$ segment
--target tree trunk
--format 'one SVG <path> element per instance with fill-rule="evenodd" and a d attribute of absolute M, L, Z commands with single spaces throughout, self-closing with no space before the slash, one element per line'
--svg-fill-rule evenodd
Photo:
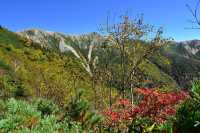
<path fill-rule="evenodd" d="M 97 109 L 97 95 L 95 83 L 95 79 L 93 75 L 92 80 L 92 89 L 94 92 L 94 108 Z"/>
<path fill-rule="evenodd" d="M 133 90 L 134 87 L 133 82 L 133 73 L 131 76 L 131 87 L 130 85 L 131 89 L 131 103 L 133 106 L 134 101 L 134 97 Z"/>
<path fill-rule="evenodd" d="M 113 80 L 110 80 L 109 87 L 109 103 L 111 109 L 112 103 L 112 85 L 111 81 Z"/>

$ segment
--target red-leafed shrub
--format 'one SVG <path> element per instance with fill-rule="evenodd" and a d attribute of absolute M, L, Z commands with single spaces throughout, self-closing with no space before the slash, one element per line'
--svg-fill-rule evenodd
<path fill-rule="evenodd" d="M 140 101 L 138 105 L 132 105 L 129 101 L 128 99 L 121 99 L 109 109 L 105 111 L 104 110 L 104 114 L 107 118 L 106 123 L 110 126 L 114 126 L 121 122 L 129 122 L 133 120 L 137 117 L 146 117 L 150 118 L 153 122 L 158 123 L 163 123 L 170 117 L 175 115 L 176 113 L 176 105 L 177 105 L 186 99 L 189 95 L 188 93 L 184 91 L 168 92 L 160 92 L 155 89 L 143 88 L 138 88 L 137 90 L 136 88 L 136 93 L 140 94 L 143 96 L 141 101 Z"/>

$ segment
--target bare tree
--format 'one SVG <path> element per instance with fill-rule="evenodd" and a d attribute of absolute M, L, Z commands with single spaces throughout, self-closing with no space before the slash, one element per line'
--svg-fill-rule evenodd
<path fill-rule="evenodd" d="M 135 88 L 136 87 L 134 79 L 138 78 L 139 65 L 145 61 L 150 57 L 157 51 L 158 51 L 161 46 L 166 43 L 166 40 L 162 39 L 161 34 L 162 36 L 162 29 L 157 29 L 156 34 L 153 38 L 148 41 L 145 40 L 145 38 L 148 34 L 153 32 L 153 27 L 149 25 L 144 24 L 143 20 L 143 16 L 138 19 L 132 20 L 127 16 L 126 15 L 121 17 L 122 21 L 116 24 L 112 24 L 111 26 L 107 24 L 106 30 L 107 32 L 107 37 L 106 35 L 108 46 L 113 48 L 111 49 L 117 54 L 116 56 L 118 57 L 111 57 L 113 58 L 117 58 L 116 61 L 119 61 L 120 69 L 115 72 L 116 78 L 120 79 L 119 83 L 120 81 L 119 87 L 122 93 L 122 97 L 125 98 L 126 90 L 126 89 L 131 88 L 131 100 L 133 104 L 133 88 Z M 144 44 L 146 43 L 147 45 Z M 112 73 L 114 72 L 109 72 Z"/>
<path fill-rule="evenodd" d="M 186 6 L 191 14 L 193 18 L 191 18 L 193 19 L 188 21 L 194 25 L 188 29 L 200 29 L 200 18 L 199 14 L 200 0 L 198 0 L 194 8 L 192 7 L 188 4 L 186 4 Z"/>

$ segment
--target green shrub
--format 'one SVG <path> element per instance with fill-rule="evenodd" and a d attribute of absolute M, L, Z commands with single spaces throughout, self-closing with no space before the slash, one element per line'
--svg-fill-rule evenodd
<path fill-rule="evenodd" d="M 76 119 L 79 117 L 83 117 L 81 115 L 86 112 L 89 108 L 88 102 L 79 98 L 82 96 L 82 92 L 80 92 L 77 97 L 76 95 L 71 101 L 69 104 L 68 108 L 67 106 L 68 113 L 71 118 Z"/>
<path fill-rule="evenodd" d="M 197 100 L 195 101 L 200 102 L 200 80 L 194 80 L 192 83 L 191 94 L 194 100 Z"/>
<path fill-rule="evenodd" d="M 0 68 L 7 70 L 11 69 L 9 68 L 11 67 L 4 62 L 5 61 L 0 60 Z"/>
<path fill-rule="evenodd" d="M 36 100 L 35 104 L 37 108 L 37 110 L 41 112 L 42 114 L 42 116 L 55 114 L 55 113 L 59 111 L 59 109 L 52 101 L 44 99 L 40 99 Z"/>
<path fill-rule="evenodd" d="M 40 118 L 40 112 L 37 111 L 36 108 L 33 107 L 25 102 L 21 101 L 17 101 L 14 99 L 10 99 L 9 101 L 5 102 L 6 110 L 4 113 L 3 117 L 4 118 L 0 120 L 0 128 L 2 131 L 3 132 L 12 132 L 18 130 L 20 130 L 20 128 L 25 128 L 31 126 L 32 126 L 37 123 Z"/>
<path fill-rule="evenodd" d="M 7 101 L 3 102 L 4 101 L 1 102 L 2 106 L 0 112 L 1 116 L 0 125 L 0 132 L 5 133 L 54 133 L 58 133 L 62 132 L 71 133 L 75 132 L 77 133 L 81 133 L 83 132 L 83 128 L 81 124 L 76 122 L 70 121 L 66 118 L 62 121 L 58 120 L 56 115 L 54 114 L 45 115 L 43 116 L 41 111 L 40 110 L 45 111 L 42 109 L 40 107 L 38 111 L 39 106 L 45 105 L 45 106 L 45 110 L 47 107 L 49 112 L 50 104 L 45 104 L 48 103 L 52 103 L 47 101 L 38 102 L 38 104 L 34 103 L 29 103 L 24 101 L 18 100 L 12 98 Z"/>
<path fill-rule="evenodd" d="M 178 131 L 182 133 L 195 132 L 200 132 L 200 125 L 198 125 L 198 123 L 200 120 L 200 81 L 196 80 L 197 81 L 193 81 L 192 85 L 191 94 L 192 97 L 185 102 L 179 109 L 177 113 L 176 118 L 177 119 L 175 124 Z"/>
<path fill-rule="evenodd" d="M 6 74 L 7 75 L 0 76 L 0 81 L 1 93 L 1 97 L 4 98 L 8 98 L 13 97 L 17 98 L 22 97 L 26 97 L 26 95 L 27 95 L 23 86 L 21 82 L 15 79 L 10 75 Z"/>
<path fill-rule="evenodd" d="M 189 100 L 183 104 L 181 108 L 179 109 L 177 114 L 176 117 L 177 118 L 176 125 L 178 129 L 181 133 L 196 132 L 200 132 L 200 126 L 195 126 L 196 122 L 199 121 L 200 121 L 200 104 L 197 103 L 191 99 Z"/>
<path fill-rule="evenodd" d="M 150 130 L 149 126 L 150 128 L 153 124 L 153 123 L 150 118 L 146 117 L 139 117 L 133 121 L 132 120 L 132 124 L 130 125 L 128 130 L 130 131 L 128 132 L 142 132 L 148 130 Z"/>
<path fill-rule="evenodd" d="M 16 87 L 14 91 L 14 97 L 25 97 L 26 96 L 24 88 L 20 85 L 16 86 Z"/>
<path fill-rule="evenodd" d="M 81 91 L 74 97 L 73 97 L 67 108 L 67 114 L 70 118 L 70 119 L 80 122 L 85 130 L 88 129 L 95 129 L 98 123 L 102 120 L 102 116 L 97 114 L 96 112 L 92 111 L 92 110 L 89 105 L 89 103 L 85 100 L 82 99 L 83 91 Z"/>

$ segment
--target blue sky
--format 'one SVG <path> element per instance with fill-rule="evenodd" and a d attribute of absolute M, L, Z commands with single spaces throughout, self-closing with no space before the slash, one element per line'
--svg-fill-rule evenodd
<path fill-rule="evenodd" d="M 91 32 L 98 31 L 98 26 L 105 23 L 108 12 L 110 12 L 112 16 L 117 16 L 122 14 L 128 11 L 130 16 L 134 17 L 143 12 L 144 16 L 145 22 L 153 25 L 157 27 L 161 26 L 164 27 L 164 33 L 166 37 L 172 37 L 178 41 L 183 40 L 196 39 L 200 39 L 200 30 L 188 30 L 184 29 L 192 25 L 186 21 L 192 17 L 185 5 L 188 4 L 194 6 L 197 0 L 0 0 L 0 24 L 8 28 L 13 31 L 19 31 L 24 29 L 33 28 L 39 28 L 52 31 L 63 32 L 67 34 L 79 34 Z"/>

